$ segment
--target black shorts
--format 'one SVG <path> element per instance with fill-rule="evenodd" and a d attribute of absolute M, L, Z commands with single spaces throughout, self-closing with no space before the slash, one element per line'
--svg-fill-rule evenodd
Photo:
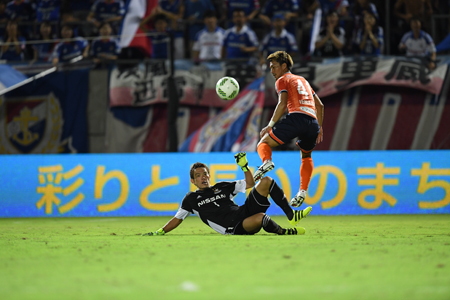
<path fill-rule="evenodd" d="M 238 223 L 234 227 L 230 234 L 237 235 L 248 235 L 249 233 L 245 231 L 242 224 L 245 219 L 249 217 L 258 213 L 265 213 L 270 206 L 270 202 L 268 198 L 261 195 L 256 191 L 256 188 L 253 188 L 249 194 L 244 204 L 239 207 L 238 215 L 239 215 L 238 219 Z"/>
<path fill-rule="evenodd" d="M 301 113 L 292 113 L 287 115 L 278 122 L 275 125 L 270 131 L 269 134 L 271 138 L 281 145 L 287 143 L 293 139 L 297 137 L 297 144 L 303 152 L 310 152 L 315 148 L 316 144 L 316 140 L 319 133 L 320 129 L 317 119 L 305 114 Z"/>

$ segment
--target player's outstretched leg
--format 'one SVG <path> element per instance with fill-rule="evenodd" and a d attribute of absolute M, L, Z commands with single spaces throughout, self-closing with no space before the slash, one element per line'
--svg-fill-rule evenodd
<path fill-rule="evenodd" d="M 274 180 L 270 178 L 273 181 L 270 183 L 269 194 L 274 202 L 281 208 L 286 215 L 289 220 L 293 219 L 294 215 L 294 211 L 292 209 L 289 205 L 288 201 L 283 191 Z M 270 177 L 265 177 L 268 178 Z"/>
<path fill-rule="evenodd" d="M 305 234 L 305 229 L 300 227 L 296 228 L 283 228 L 280 226 L 267 215 L 265 213 L 262 219 L 262 227 L 266 232 L 273 233 L 280 235 L 301 235 Z"/>
<path fill-rule="evenodd" d="M 290 207 L 286 197 L 285 196 L 283 191 L 272 178 L 272 182 L 270 186 L 269 193 L 271 197 L 278 206 L 283 210 L 292 226 L 296 226 L 301 219 L 305 217 L 311 212 L 312 208 L 310 206 L 300 211 L 294 210 Z"/>
<path fill-rule="evenodd" d="M 300 168 L 300 187 L 299 191 L 294 198 L 290 200 L 290 205 L 294 207 L 300 207 L 303 203 L 306 197 L 306 192 L 308 188 L 311 178 L 314 167 L 312 158 L 311 157 L 311 152 L 304 152 L 302 149 L 302 162 Z M 296 144 L 300 147 L 299 143 Z"/>
<path fill-rule="evenodd" d="M 292 226 L 296 226 L 299 222 L 302 219 L 309 215 L 312 210 L 312 208 L 313 207 L 309 206 L 308 207 L 302 210 L 295 210 L 294 213 L 294 217 L 290 220 L 289 221 Z"/>

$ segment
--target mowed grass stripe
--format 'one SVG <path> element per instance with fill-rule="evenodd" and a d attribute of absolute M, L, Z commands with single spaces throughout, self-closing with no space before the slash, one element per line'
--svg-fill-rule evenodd
<path fill-rule="evenodd" d="M 140 233 L 156 230 L 166 223 L 171 217 L 121 218 L 0 219 L 0 299 L 277 299 L 281 297 L 316 299 L 450 299 L 450 215 L 352 216 L 323 217 L 311 215 L 298 224 L 306 228 L 306 236 L 276 236 L 262 231 L 254 236 L 222 236 L 207 227 L 196 217 L 189 217 L 174 231 L 165 236 L 141 237 Z M 285 217 L 273 217 L 281 226 L 290 226 Z"/>

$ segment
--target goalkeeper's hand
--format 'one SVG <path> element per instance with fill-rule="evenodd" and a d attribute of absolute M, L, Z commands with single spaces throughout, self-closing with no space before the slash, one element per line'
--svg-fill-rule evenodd
<path fill-rule="evenodd" d="M 235 153 L 235 157 L 234 155 L 237 164 L 241 167 L 241 169 L 245 172 L 249 170 L 248 166 L 248 162 L 246 157 L 246 153 L 244 152 L 240 152 L 236 154 Z"/>
<path fill-rule="evenodd" d="M 159 228 L 161 229 L 156 230 L 158 231 L 146 233 L 142 234 L 142 236 L 152 236 L 161 235 L 165 235 L 165 230 L 164 232 L 163 228 Z"/>

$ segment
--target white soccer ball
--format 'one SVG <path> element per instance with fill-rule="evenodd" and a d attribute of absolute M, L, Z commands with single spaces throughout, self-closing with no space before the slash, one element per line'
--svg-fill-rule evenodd
<path fill-rule="evenodd" d="M 224 77 L 220 79 L 219 79 L 216 85 L 216 92 L 219 97 L 224 100 L 231 100 L 235 98 L 238 94 L 239 92 L 239 83 L 232 77 Z"/>

